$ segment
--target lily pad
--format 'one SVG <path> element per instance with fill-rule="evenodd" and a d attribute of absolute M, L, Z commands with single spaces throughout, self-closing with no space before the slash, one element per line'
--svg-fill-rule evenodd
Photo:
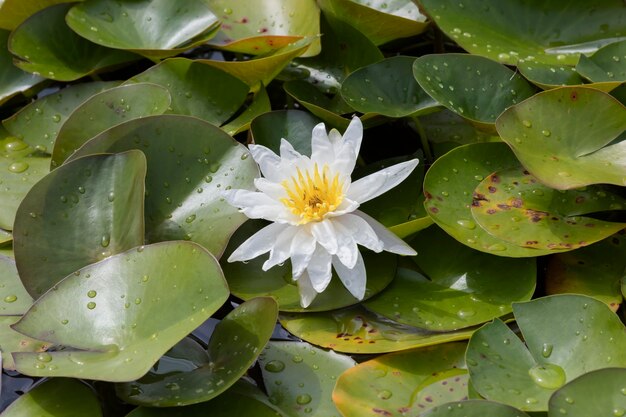
<path fill-rule="evenodd" d="M 413 259 L 429 279 L 410 267 L 398 267 L 396 276 L 388 288 L 374 298 L 365 303 L 365 307 L 401 323 L 433 331 L 451 331 L 476 325 L 512 312 L 511 302 L 530 300 L 534 292 L 536 279 L 536 267 L 534 259 L 522 259 L 506 258 L 475 251 L 455 241 L 439 228 L 430 228 L 416 235 L 412 244 L 418 255 Z M 505 278 L 502 271 L 507 271 Z"/>
<path fill-rule="evenodd" d="M 482 417 L 487 416 L 510 417 L 528 417 L 528 415 L 520 410 L 501 403 L 479 400 L 470 400 L 466 401 L 454 402 L 440 405 L 429 410 L 420 416 L 427 417 Z"/>
<path fill-rule="evenodd" d="M 150 58 L 162 58 L 175 55 L 185 50 L 202 44 L 215 35 L 219 26 L 219 22 L 204 0 L 187 0 L 184 5 L 166 0 L 140 0 L 112 2 L 105 0 L 93 0 L 78 4 L 71 8 L 67 14 L 66 21 L 70 28 L 84 38 L 94 43 L 110 48 L 133 51 Z"/>
<path fill-rule="evenodd" d="M 33 302 L 32 298 L 28 293 L 20 280 L 15 264 L 15 260 L 6 256 L 0 255 L 0 315 L 20 315 L 24 313 L 29 309 Z"/>
<path fill-rule="evenodd" d="M 143 244 L 144 238 L 143 210 L 144 188 L 143 182 L 146 170 L 145 158 L 141 152 L 135 151 L 114 155 L 95 155 L 79 159 L 58 168 L 34 185 L 21 203 L 15 220 L 14 239 L 14 248 L 17 266 L 22 281 L 28 292 L 34 297 L 40 296 L 64 277 L 84 266 L 109 256 Z"/>
<path fill-rule="evenodd" d="M 549 416 L 553 417 L 565 414 L 574 417 L 585 417 L 595 415 L 610 415 L 617 416 L 626 414 L 626 396 L 624 386 L 626 379 L 626 369 L 620 368 L 608 368 L 589 372 L 577 378 L 561 388 L 549 400 Z"/>
<path fill-rule="evenodd" d="M 270 297 L 251 299 L 242 304 L 226 316 L 215 328 L 206 351 L 194 342 L 190 340 L 184 343 L 195 345 L 191 347 L 183 346 L 183 341 L 179 344 L 156 363 L 151 371 L 138 381 L 117 385 L 116 390 L 118 395 L 128 403 L 150 406 L 179 406 L 204 402 L 218 396 L 237 381 L 255 361 L 272 334 L 278 311 L 276 302 Z"/>
<path fill-rule="evenodd" d="M 360 301 L 353 297 L 341 283 L 335 272 L 330 284 L 325 291 L 317 296 L 310 306 L 305 309 L 301 307 L 299 293 L 296 282 L 292 281 L 292 270 L 290 262 L 275 266 L 267 271 L 262 271 L 263 257 L 260 256 L 245 263 L 241 262 L 229 263 L 222 261 L 222 267 L 227 278 L 232 294 L 244 300 L 248 300 L 260 296 L 273 296 L 279 304 L 280 311 L 293 312 L 310 312 L 331 310 L 356 304 Z M 368 298 L 379 292 L 391 282 L 395 273 L 396 265 L 396 257 L 386 252 L 378 254 L 362 251 L 367 271 L 367 282 L 364 299 Z M 237 230 L 230 240 L 225 253 L 229 254 L 249 237 L 264 226 L 265 222 L 258 220 L 250 220 Z"/>
<path fill-rule="evenodd" d="M 170 95 L 165 88 L 155 84 L 142 83 L 115 87 L 94 95 L 78 106 L 65 122 L 59 131 L 52 153 L 51 167 L 60 166 L 69 156 L 90 139 L 106 129 L 132 119 L 163 113 L 168 109 L 171 101 Z"/>
<path fill-rule="evenodd" d="M 45 9 L 31 16 L 13 31 L 9 39 L 9 50 L 18 58 L 15 62 L 16 66 L 33 74 L 60 81 L 72 81 L 106 68 L 137 60 L 137 56 L 131 53 L 109 49 L 94 44 L 72 31 L 65 23 L 65 15 L 72 4 L 59 4 Z"/>
<path fill-rule="evenodd" d="M 589 57 L 582 55 L 575 69 L 586 78 L 593 82 L 605 82 L 610 83 L 615 87 L 626 81 L 626 40 L 612 43 L 599 49 Z"/>
<path fill-rule="evenodd" d="M 141 149 L 146 156 L 147 163 L 145 211 L 146 215 L 146 239 L 150 242 L 181 239 L 197 242 L 219 257 L 225 248 L 231 234 L 246 220 L 246 216 L 230 205 L 221 197 L 220 191 L 230 187 L 238 189 L 253 189 L 253 179 L 259 175 L 258 166 L 249 155 L 247 149 L 217 127 L 195 117 L 176 115 L 161 115 L 136 119 L 116 126 L 95 137 L 78 150 L 74 157 L 105 152 L 121 152 L 133 149 Z"/>
<path fill-rule="evenodd" d="M 626 24 L 621 17 L 623 10 L 623 3 L 618 0 L 599 0 L 593 3 L 593 8 L 587 2 L 570 4 L 564 9 L 560 3 L 546 2 L 541 0 L 506 2 L 495 0 L 465 0 L 461 2 L 450 0 L 419 0 L 427 13 L 443 31 L 467 51 L 473 54 L 481 55 L 506 64 L 514 65 L 520 60 L 541 62 L 551 64 L 562 64 L 575 65 L 580 53 L 591 52 L 605 44 L 621 39 L 624 35 Z"/>
<path fill-rule="evenodd" d="M 466 357 L 473 386 L 483 397 L 529 411 L 544 411 L 548 409 L 548 400 L 555 390 L 584 373 L 601 368 L 626 365 L 626 353 L 623 348 L 626 338 L 624 326 L 616 315 L 603 303 L 590 297 L 575 295 L 557 295 L 538 299 L 524 303 L 513 304 L 514 314 L 527 346 L 505 325 L 498 320 L 486 325 L 474 333 L 468 346 Z"/>
<path fill-rule="evenodd" d="M 545 281 L 545 289 L 547 294 L 573 293 L 587 295 L 605 302 L 614 312 L 622 302 L 622 296 L 619 285 L 626 267 L 626 234 L 619 233 L 611 237 L 584 248 L 574 251 L 551 256 L 547 267 Z"/>
<path fill-rule="evenodd" d="M 292 334 L 310 343 L 336 351 L 361 354 L 385 353 L 433 345 L 438 345 L 448 342 L 468 339 L 475 329 L 465 329 L 453 332 L 433 332 L 401 324 L 359 306 L 355 306 L 347 309 L 316 313 L 281 313 L 280 318 L 281 324 Z"/>
<path fill-rule="evenodd" d="M 85 416 L 102 417 L 102 412 L 99 401 L 92 389 L 80 381 L 69 379 L 53 379 L 38 385 L 20 397 L 14 402 L 2 413 L 3 417 L 18 417 L 27 416 L 50 417 L 60 417 Z"/>
<path fill-rule="evenodd" d="M 350 119 L 340 116 L 355 111 L 345 101 L 339 93 L 330 98 L 318 88 L 306 81 L 300 80 L 287 81 L 283 86 L 285 92 L 295 99 L 315 116 L 322 120 L 329 126 L 343 130 L 347 129 Z"/>
<path fill-rule="evenodd" d="M 440 105 L 429 96 L 412 77 L 414 57 L 396 56 L 361 68 L 351 73 L 344 81 L 341 86 L 341 93 L 348 104 L 361 113 L 375 113 L 395 118 L 413 116 L 431 112 Z"/>
<path fill-rule="evenodd" d="M 344 372 L 356 365 L 352 358 L 329 351 L 322 350 L 303 342 L 270 342 L 259 358 L 264 382 L 271 402 L 286 416 L 340 417 L 339 413 L 331 400 L 331 394 L 335 385 L 336 378 Z"/>
<path fill-rule="evenodd" d="M 579 85 L 584 83 L 583 79 L 573 66 L 549 64 L 533 61 L 528 61 L 519 63 L 517 68 L 523 76 L 534 84 L 545 90 L 567 85 Z"/>
<path fill-rule="evenodd" d="M 67 347 L 41 356 L 28 353 L 14 353 L 17 370 L 24 374 L 35 376 L 67 376 L 117 382 L 131 381 L 143 376 L 163 354 L 217 310 L 228 297 L 228 289 L 218 264 L 214 257 L 202 247 L 191 242 L 165 242 L 129 250 L 86 267 L 70 275 L 38 300 L 35 304 L 13 328 L 23 334 Z"/>
<path fill-rule="evenodd" d="M 13 360 L 12 353 L 19 352 L 35 352 L 40 353 L 44 352 L 50 347 L 50 343 L 43 341 L 34 339 L 19 333 L 10 327 L 22 318 L 19 316 L 1 315 L 0 318 L 0 351 L 2 358 L 1 368 L 7 370 L 15 371 L 15 364 Z"/>
<path fill-rule="evenodd" d="M 253 120 L 251 124 L 250 132 L 253 142 L 267 147 L 278 154 L 282 137 L 287 139 L 294 149 L 304 155 L 310 156 L 311 152 L 311 131 L 321 120 L 307 112 L 298 110 L 280 110 L 262 114 Z"/>
<path fill-rule="evenodd" d="M 6 230 L 0 229 L 0 247 L 1 247 L 9 243 L 13 244 L 12 243 L 12 234 Z"/>
<path fill-rule="evenodd" d="M 510 108 L 499 117 L 496 126 L 501 137 L 513 150 L 526 169 L 543 183 L 553 188 L 562 189 L 569 189 L 597 183 L 624 185 L 626 178 L 626 168 L 623 155 L 626 142 L 609 144 L 626 129 L 626 107 L 609 95 L 593 88 L 575 87 L 562 87 L 540 93 L 528 100 Z"/>
<path fill-rule="evenodd" d="M 319 17 L 319 8 L 314 0 L 284 0 L 279 3 L 268 0 L 252 2 L 234 2 L 227 0 L 209 0 L 209 7 L 220 17 L 222 24 L 220 32 L 208 44 L 229 51 L 257 55 L 265 54 L 303 37 L 316 37 L 320 36 Z M 321 51 L 320 40 L 316 39 L 302 56 L 315 56 Z"/>
<path fill-rule="evenodd" d="M 118 81 L 105 82 L 99 81 L 72 85 L 57 92 L 41 98 L 29 104 L 13 115 L 2 122 L 4 127 L 14 136 L 21 139 L 26 143 L 42 152 L 51 153 L 60 128 L 74 111 L 78 107 L 90 97 L 105 90 L 119 85 Z M 90 124 L 86 124 L 82 127 L 88 128 Z"/>
<path fill-rule="evenodd" d="M 188 115 L 197 117 L 217 126 L 229 119 L 241 106 L 245 101 L 249 88 L 247 84 L 233 76 L 218 69 L 184 58 L 173 58 L 164 61 L 133 77 L 125 83 L 152 83 L 167 88 L 172 99 L 169 113 Z"/>
<path fill-rule="evenodd" d="M 265 87 L 261 85 L 258 91 L 254 95 L 251 102 L 247 106 L 245 110 L 237 116 L 237 117 L 221 127 L 224 131 L 230 135 L 234 135 L 249 129 L 252 121 L 259 116 L 266 113 L 271 112 L 271 104 Z"/>
<path fill-rule="evenodd" d="M 12 30 L 19 26 L 23 21 L 33 14 L 47 7 L 57 4 L 67 2 L 64 0 L 33 0 L 26 2 L 19 0 L 4 0 L 0 5 L 0 28 L 10 30 Z"/>
<path fill-rule="evenodd" d="M 416 4 L 408 0 L 376 0 L 372 1 L 356 0 L 321 0 L 319 4 L 323 11 L 349 23 L 365 35 L 377 46 L 397 39 L 418 35 L 427 29 L 428 23 L 425 16 L 420 11 Z"/>
<path fill-rule="evenodd" d="M 477 223 L 495 237 L 520 246 L 551 250 L 569 250 L 588 245 L 612 235 L 625 227 L 626 223 L 610 222 L 595 219 L 584 214 L 623 209 L 626 205 L 626 198 L 619 196 L 619 191 L 600 186 L 591 186 L 581 190 L 558 191 L 538 183 L 537 179 L 522 168 L 509 168 L 494 173 L 485 178 L 475 189 L 471 208 L 472 214 Z"/>
<path fill-rule="evenodd" d="M 395 417 L 419 414 L 439 404 L 465 399 L 467 395 L 467 371 L 464 364 L 465 343 L 451 343 L 435 346 L 388 354 L 362 363 L 355 367 L 344 372 L 339 378 L 333 394 L 333 400 L 344 417 L 380 416 Z"/>
<path fill-rule="evenodd" d="M 493 172 L 504 168 L 517 166 L 519 163 L 507 146 L 502 143 L 478 143 L 458 147 L 436 160 L 427 172 L 424 181 L 424 192 L 426 199 L 424 205 L 428 213 L 441 228 L 461 243 L 474 249 L 489 253 L 511 257 L 522 257 L 539 256 L 550 252 L 529 248 L 523 248 L 494 237 L 475 223 L 471 211 L 472 197 L 475 187 L 487 176 Z"/>
<path fill-rule="evenodd" d="M 483 57 L 465 54 L 440 54 L 423 56 L 415 60 L 413 67 L 413 73 L 420 86 L 439 103 L 459 115 L 470 120 L 475 124 L 485 130 L 493 130 L 497 117 L 508 107 L 532 96 L 535 92 L 535 88 L 522 77 L 506 67 L 491 60 Z"/>
<path fill-rule="evenodd" d="M 6 47 L 9 36 L 9 32 L 4 30 L 0 30 L 0 105 L 12 97 L 31 88 L 44 80 L 40 77 L 22 70 L 13 65 L 13 57 Z M 0 4 L 0 14 L 2 13 L 2 9 L 3 4 Z"/>

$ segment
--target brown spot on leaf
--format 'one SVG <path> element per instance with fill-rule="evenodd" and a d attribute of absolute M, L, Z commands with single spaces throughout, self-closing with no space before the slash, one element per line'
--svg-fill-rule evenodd
<path fill-rule="evenodd" d="M 525 170 L 523 171 L 523 175 L 530 175 L 529 171 Z"/>
<path fill-rule="evenodd" d="M 516 208 L 521 208 L 523 205 L 523 200 L 520 198 L 514 198 L 509 201 L 510 205 Z"/>
<path fill-rule="evenodd" d="M 534 240 L 532 241 L 528 240 L 530 241 L 526 241 L 526 245 L 537 245 L 538 243 L 538 241 Z"/>
<path fill-rule="evenodd" d="M 439 211 L 439 209 L 435 207 L 431 207 L 429 210 L 433 213 L 438 213 Z"/>
<path fill-rule="evenodd" d="M 491 193 L 495 193 L 497 190 L 497 188 L 493 186 L 489 186 L 488 189 L 489 192 Z"/>
<path fill-rule="evenodd" d="M 585 201 L 585 197 L 583 196 L 578 196 L 577 198 L 576 196 L 575 203 L 580 204 L 584 202 Z"/>
<path fill-rule="evenodd" d="M 510 210 L 511 207 L 509 205 L 505 204 L 498 204 L 497 207 L 503 210 Z"/>
<path fill-rule="evenodd" d="M 548 216 L 548 213 L 531 209 L 526 209 L 525 211 L 525 215 L 529 217 L 530 220 L 534 223 L 536 223 Z"/>
<path fill-rule="evenodd" d="M 495 174 L 491 176 L 490 181 L 493 183 L 499 183 L 500 181 L 500 179 L 497 174 L 496 176 Z"/>
<path fill-rule="evenodd" d="M 577 91 L 574 91 L 570 93 L 570 99 L 574 101 L 576 101 L 578 99 L 578 95 Z"/>
<path fill-rule="evenodd" d="M 244 24 L 248 23 L 249 19 L 248 21 L 248 18 L 244 17 L 240 20 L 240 23 Z"/>
<path fill-rule="evenodd" d="M 432 199 L 432 194 L 429 192 L 425 190 L 424 191 L 424 195 L 426 200 L 428 200 Z"/>
<path fill-rule="evenodd" d="M 492 215 L 490 214 L 494 214 L 498 211 L 494 209 L 488 209 L 486 212 L 486 213 Z"/>
<path fill-rule="evenodd" d="M 372 411 L 377 414 L 385 416 L 392 416 L 393 414 L 386 410 L 381 409 L 377 408 L 372 408 Z"/>
<path fill-rule="evenodd" d="M 595 227 L 595 225 L 591 223 L 587 223 L 586 225 L 585 223 L 585 227 L 587 227 L 591 228 Z"/>

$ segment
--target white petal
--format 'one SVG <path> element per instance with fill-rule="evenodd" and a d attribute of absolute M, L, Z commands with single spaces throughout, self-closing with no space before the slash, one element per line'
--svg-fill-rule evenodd
<path fill-rule="evenodd" d="M 332 272 L 331 263 L 332 257 L 324 248 L 319 245 L 317 245 L 312 257 L 306 269 L 313 287 L 319 294 L 324 291 L 330 282 L 332 277 Z"/>
<path fill-rule="evenodd" d="M 334 256 L 332 263 L 340 279 L 344 285 L 354 297 L 360 300 L 364 298 L 366 286 L 366 271 L 363 259 L 360 253 L 358 253 L 358 258 L 354 268 L 350 269 L 346 267 Z"/>
<path fill-rule="evenodd" d="M 306 271 L 297 278 L 297 282 L 300 296 L 300 303 L 303 308 L 308 308 L 318 294 L 313 287 L 310 279 Z"/>
<path fill-rule="evenodd" d="M 354 240 L 355 230 L 351 227 L 346 227 L 341 221 L 347 216 L 342 216 L 335 219 L 333 225 L 335 229 L 338 243 L 338 250 L 336 255 L 345 266 L 349 268 L 353 268 L 357 260 L 358 254 L 357 242 Z M 366 224 L 365 221 L 355 216 L 350 217 L 355 217 Z"/>
<path fill-rule="evenodd" d="M 269 259 L 263 264 L 262 269 L 266 271 L 278 264 L 285 262 L 291 256 L 291 242 L 296 233 L 300 230 L 299 227 L 291 226 L 284 229 L 282 232 L 275 236 L 275 241 L 270 253 Z"/>
<path fill-rule="evenodd" d="M 289 161 L 301 158 L 303 155 L 296 151 L 291 143 L 282 137 L 280 147 L 280 156 L 282 160 Z"/>
<path fill-rule="evenodd" d="M 271 198 L 267 195 L 261 192 L 256 192 L 240 189 L 224 190 L 222 194 L 229 204 L 239 208 L 247 217 L 255 219 L 264 219 L 281 223 L 289 223 L 294 224 L 298 223 L 299 218 L 292 213 L 281 203 Z"/>
<path fill-rule="evenodd" d="M 323 220 L 318 222 L 313 222 L 310 229 L 317 242 L 325 249 L 331 254 L 336 254 L 338 249 L 338 244 L 336 236 L 336 232 L 333 227 L 332 220 L 328 219 Z"/>
<path fill-rule="evenodd" d="M 384 244 L 370 224 L 361 217 L 353 214 L 347 214 L 334 220 L 336 224 L 340 224 L 351 233 L 354 240 L 359 244 L 375 252 L 381 252 L 384 248 Z M 348 268 L 353 267 L 344 262 Z"/>
<path fill-rule="evenodd" d="M 344 215 L 344 214 L 353 212 L 358 208 L 360 204 L 348 198 L 344 197 L 344 198 L 338 207 L 333 211 L 326 214 L 324 218 L 330 218 Z"/>
<path fill-rule="evenodd" d="M 362 141 L 363 129 L 362 123 L 358 117 L 353 117 L 353 118 L 345 132 L 338 151 L 335 152 L 335 160 L 333 166 L 334 170 L 345 175 L 350 175 L 354 169 Z"/>
<path fill-rule="evenodd" d="M 332 164 L 335 158 L 335 151 L 333 143 L 329 139 L 324 123 L 320 123 L 313 128 L 312 135 L 312 148 L 311 159 L 322 166 L 325 164 Z"/>
<path fill-rule="evenodd" d="M 280 157 L 267 147 L 260 145 L 250 144 L 248 147 L 253 158 L 260 168 L 263 176 L 271 180 L 276 180 L 279 176 L 280 172 Z"/>
<path fill-rule="evenodd" d="M 368 201 L 382 194 L 392 188 L 396 186 L 409 176 L 418 164 L 418 158 L 398 164 L 394 165 L 353 182 L 348 190 L 346 194 L 347 197 L 360 203 Z"/>
<path fill-rule="evenodd" d="M 258 190 L 262 192 L 270 197 L 275 200 L 279 201 L 287 196 L 286 192 L 283 186 L 279 183 L 271 181 L 265 178 L 254 178 L 254 184 Z"/>
<path fill-rule="evenodd" d="M 291 245 L 291 253 L 292 273 L 293 277 L 301 275 L 308 265 L 316 247 L 316 243 L 315 239 L 309 231 L 305 227 L 301 227 L 292 240 Z"/>
<path fill-rule="evenodd" d="M 294 227 L 278 223 L 272 223 L 257 232 L 245 241 L 236 249 L 232 253 L 228 258 L 228 262 L 244 261 L 252 259 L 271 250 L 275 243 L 276 239 L 276 235 L 280 234 L 286 227 Z"/>
<path fill-rule="evenodd" d="M 413 256 L 417 254 L 415 250 L 394 234 L 383 225 L 368 215 L 362 212 L 357 210 L 353 214 L 363 218 L 372 228 L 378 237 L 384 244 L 384 250 L 390 252 L 402 255 Z"/>

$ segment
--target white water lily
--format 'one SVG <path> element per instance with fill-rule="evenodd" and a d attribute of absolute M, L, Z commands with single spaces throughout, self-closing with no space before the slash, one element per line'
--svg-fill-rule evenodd
<path fill-rule="evenodd" d="M 363 129 L 360 119 L 354 116 L 343 136 L 335 129 L 327 133 L 323 123 L 318 124 L 312 131 L 312 157 L 300 155 L 286 139 L 281 140 L 280 156 L 262 145 L 250 145 L 249 149 L 264 177 L 255 179 L 256 191 L 237 189 L 223 192 L 226 200 L 250 218 L 268 220 L 273 222 L 249 238 L 230 255 L 229 262 L 250 260 L 270 251 L 269 259 L 261 267 L 264 271 L 291 258 L 293 279 L 297 281 L 302 307 L 308 307 L 319 292 L 323 292 L 331 281 L 331 264 L 344 285 L 356 299 L 364 299 L 366 284 L 366 269 L 357 244 L 376 252 L 386 251 L 403 255 L 416 255 L 414 250 L 380 223 L 357 209 L 359 205 L 380 195 L 402 182 L 420 162 L 415 159 L 389 167 L 353 182 L 351 177 L 361 145 Z"/>

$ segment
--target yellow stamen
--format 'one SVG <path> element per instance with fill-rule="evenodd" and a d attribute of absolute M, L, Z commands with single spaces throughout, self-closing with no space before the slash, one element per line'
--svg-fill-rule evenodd
<path fill-rule="evenodd" d="M 291 212 L 300 217 L 300 224 L 304 224 L 312 221 L 319 221 L 323 219 L 326 214 L 335 210 L 341 203 L 344 197 L 343 192 L 343 184 L 339 178 L 339 174 L 335 174 L 331 179 L 328 165 L 324 164 L 321 172 L 316 162 L 312 171 L 306 170 L 303 172 L 297 167 L 297 175 L 293 175 L 290 179 L 285 180 L 281 183 L 287 194 L 286 198 L 281 199 L 282 203 L 291 210 Z"/>

